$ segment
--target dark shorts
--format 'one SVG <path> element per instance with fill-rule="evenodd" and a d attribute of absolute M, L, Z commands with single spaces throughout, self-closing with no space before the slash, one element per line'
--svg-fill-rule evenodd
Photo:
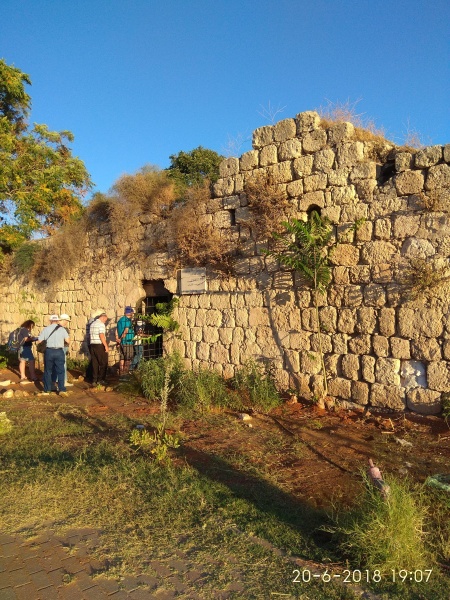
<path fill-rule="evenodd" d="M 32 351 L 32 346 L 23 346 L 21 350 L 20 352 L 19 350 L 19 358 L 20 360 L 31 361 L 35 360 L 35 358 Z"/>
<path fill-rule="evenodd" d="M 133 344 L 121 344 L 119 347 L 120 358 L 126 361 L 131 361 L 134 355 L 134 348 Z"/>

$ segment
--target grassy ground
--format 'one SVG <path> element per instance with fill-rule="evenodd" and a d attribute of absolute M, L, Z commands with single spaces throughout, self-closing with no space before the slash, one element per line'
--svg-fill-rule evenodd
<path fill-rule="evenodd" d="M 225 589 L 238 581 L 238 588 L 230 597 L 250 599 L 266 598 L 341 599 L 354 597 L 351 588 L 337 583 L 337 577 L 328 581 L 325 569 L 335 568 L 339 573 L 348 566 L 351 580 L 358 576 L 331 536 L 323 528 L 331 522 L 328 514 L 297 499 L 286 490 L 272 456 L 285 451 L 302 453 L 305 449 L 293 445 L 291 449 L 282 435 L 252 432 L 258 439 L 259 448 L 254 444 L 248 454 L 231 450 L 226 440 L 232 438 L 237 426 L 235 420 L 222 413 L 198 417 L 196 425 L 199 437 L 203 429 L 214 427 L 225 443 L 212 454 L 195 450 L 186 443 L 172 453 L 169 460 L 157 462 L 147 449 L 130 445 L 129 437 L 137 422 L 120 415 L 105 415 L 100 419 L 94 418 L 81 409 L 69 406 L 34 405 L 31 411 L 15 411 L 4 402 L 3 407 L 14 427 L 0 435 L 0 486 L 0 521 L 2 530 L 33 535 L 49 523 L 60 529 L 77 526 L 98 528 L 102 531 L 96 552 L 101 559 L 107 558 L 111 575 L 150 571 L 149 558 L 168 559 L 183 551 L 204 573 L 199 583 L 190 583 L 193 590 L 201 590 L 205 598 L 212 597 L 212 590 Z M 392 583 L 388 572 L 375 587 L 382 597 L 408 599 L 446 597 L 449 581 L 439 574 L 436 563 L 430 563 L 433 572 L 428 583 Z M 322 575 L 307 583 L 309 568 L 293 563 L 292 556 L 322 563 L 316 572 Z M 434 508 L 445 517 L 449 510 L 448 497 L 434 495 Z M 182 421 L 173 419 L 169 424 L 176 430 Z"/>

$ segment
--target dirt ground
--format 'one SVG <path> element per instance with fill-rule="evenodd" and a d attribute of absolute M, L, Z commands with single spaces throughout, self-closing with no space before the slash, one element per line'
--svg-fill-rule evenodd
<path fill-rule="evenodd" d="M 238 413 L 228 412 L 233 430 L 221 428 L 214 419 L 186 420 L 180 425 L 183 439 L 181 460 L 193 463 L 226 456 L 232 466 L 244 455 L 256 472 L 268 474 L 285 491 L 315 507 L 328 507 L 332 502 L 351 500 L 360 488 L 361 470 L 367 468 L 370 457 L 383 472 L 398 475 L 409 475 L 413 481 L 424 482 L 429 475 L 450 472 L 450 430 L 443 418 L 435 416 L 421 416 L 409 412 L 401 413 L 344 410 L 337 408 L 331 411 L 321 410 L 306 403 L 286 403 L 269 415 L 252 413 L 250 421 L 241 421 Z M 114 391 L 93 391 L 81 380 L 76 379 L 68 397 L 63 399 L 56 394 L 49 396 L 38 396 L 43 384 L 18 385 L 18 373 L 4 368 L 0 373 L 0 381 L 11 380 L 10 386 L 0 385 L 0 394 L 9 389 L 20 390 L 13 404 L 25 410 L 31 410 L 36 403 L 47 402 L 57 405 L 63 402 L 84 409 L 93 419 L 108 414 L 122 414 L 139 421 L 158 411 L 158 406 L 150 404 L 143 398 L 131 398 Z M 272 452 L 267 452 L 268 444 L 272 444 Z M 20 398 L 20 391 L 28 394 Z M 248 473 L 249 463 L 244 468 Z"/>

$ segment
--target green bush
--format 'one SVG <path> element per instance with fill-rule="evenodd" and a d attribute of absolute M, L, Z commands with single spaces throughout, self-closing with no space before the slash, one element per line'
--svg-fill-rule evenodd
<path fill-rule="evenodd" d="M 218 373 L 214 371 L 203 369 L 196 371 L 186 371 L 182 377 L 177 395 L 177 401 L 181 408 L 185 408 L 203 413 L 209 410 L 214 406 L 229 406 L 230 400 L 224 379 Z"/>
<path fill-rule="evenodd" d="M 232 386 L 241 396 L 240 401 L 244 407 L 249 407 L 264 411 L 268 411 L 281 404 L 281 400 L 272 377 L 270 373 L 261 365 L 257 364 L 252 360 L 246 362 L 244 366 L 236 372 L 232 382 Z"/>
<path fill-rule="evenodd" d="M 25 242 L 15 251 L 13 259 L 13 263 L 15 267 L 19 273 L 24 274 L 30 272 L 34 265 L 36 260 L 36 253 L 40 251 L 40 247 L 35 243 L 29 242 Z"/>
<path fill-rule="evenodd" d="M 172 400 L 179 388 L 184 369 L 180 355 L 176 353 L 163 357 L 142 361 L 134 374 L 140 383 L 143 394 L 148 400 L 161 400 L 161 395 L 164 389 L 165 381 L 165 374 L 168 369 L 170 372 L 170 378 L 169 385 L 171 389 Z"/>
<path fill-rule="evenodd" d="M 68 355 L 66 359 L 67 361 L 67 369 L 72 370 L 77 370 L 83 372 L 81 373 L 85 373 L 90 360 L 86 358 L 82 359 L 73 358 L 69 356 Z"/>
<path fill-rule="evenodd" d="M 19 362 L 18 356 L 18 352 L 10 352 L 5 344 L 0 347 L 0 369 L 6 368 L 9 366 L 18 366 Z"/>
<path fill-rule="evenodd" d="M 389 485 L 390 489 L 387 499 L 384 499 L 379 490 L 372 485 L 365 476 L 366 488 L 361 498 L 356 503 L 356 508 L 335 518 L 337 526 L 331 529 L 336 536 L 340 548 L 349 559 L 353 567 L 379 570 L 383 573 L 391 574 L 391 569 L 400 569 L 413 570 L 432 567 L 431 562 L 425 546 L 423 529 L 426 516 L 426 507 L 421 493 L 414 491 L 407 482 L 397 480 L 392 477 L 385 477 L 385 482 Z"/>

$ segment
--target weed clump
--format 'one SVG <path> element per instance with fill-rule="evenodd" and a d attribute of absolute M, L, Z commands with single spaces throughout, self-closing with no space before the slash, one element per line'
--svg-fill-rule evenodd
<path fill-rule="evenodd" d="M 281 399 L 270 372 L 261 365 L 252 360 L 248 360 L 241 369 L 237 370 L 231 382 L 232 387 L 238 392 L 241 397 L 239 400 L 243 407 L 251 408 L 265 412 L 269 411 L 281 404 Z"/>
<path fill-rule="evenodd" d="M 390 574 L 392 569 L 416 570 L 430 567 L 430 557 L 425 545 L 424 525 L 426 517 L 426 507 L 421 494 L 413 490 L 408 482 L 403 482 L 391 477 L 384 478 L 390 489 L 389 497 L 385 500 L 377 488 L 371 485 L 366 475 L 365 479 L 366 488 L 354 510 L 335 517 L 336 526 L 332 530 L 337 538 L 340 549 L 351 562 L 352 566 L 370 569 L 372 571 L 376 569 L 385 574 Z"/>
<path fill-rule="evenodd" d="M 177 402 L 180 408 L 205 413 L 212 409 L 214 406 L 221 407 L 225 407 L 230 405 L 230 397 L 224 380 L 217 372 L 205 369 L 200 369 L 197 371 L 187 371 L 181 381 L 179 392 L 177 396 Z"/>
<path fill-rule="evenodd" d="M 400 282 L 408 299 L 415 300 L 422 297 L 428 298 L 437 296 L 444 286 L 450 282 L 450 268 L 448 264 L 439 259 L 429 260 L 417 257 L 409 260 L 408 264 L 404 266 L 400 273 Z"/>

